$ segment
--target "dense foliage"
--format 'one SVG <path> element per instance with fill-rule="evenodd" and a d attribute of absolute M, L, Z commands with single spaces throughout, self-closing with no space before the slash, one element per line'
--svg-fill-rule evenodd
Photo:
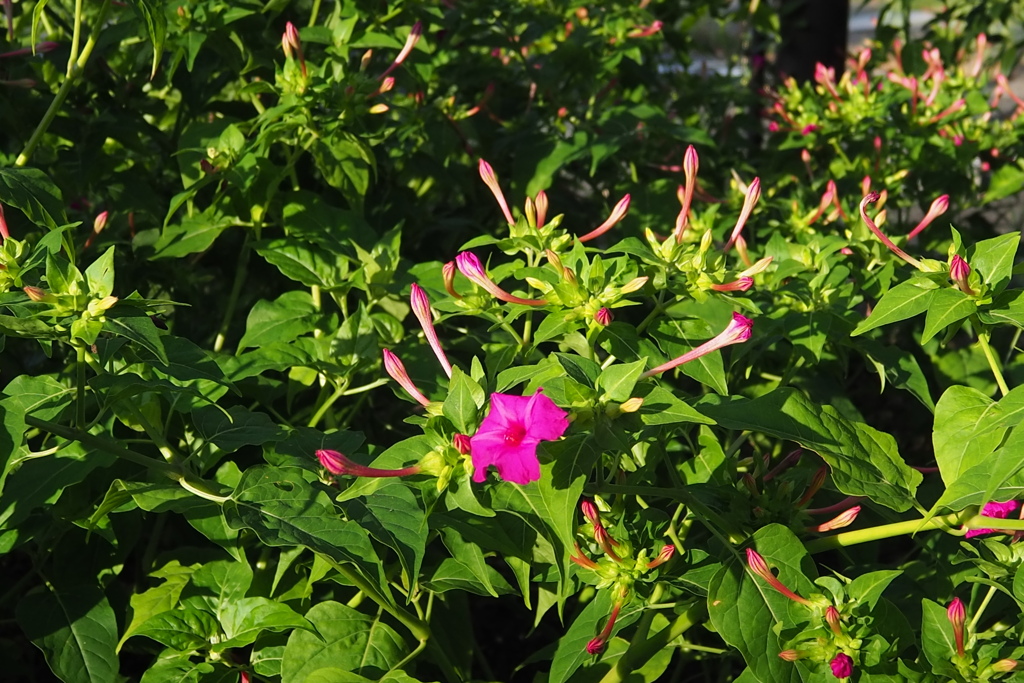
<path fill-rule="evenodd" d="M 1024 189 L 1021 157 L 1024 92 L 1011 81 L 1013 3 L 994 3 L 986 15 L 953 1 L 919 42 L 883 25 L 880 41 L 853 54 L 843 75 L 820 68 L 813 83 L 764 79 L 762 48 L 778 25 L 770 3 L 669 2 L 353 2 L 223 0 L 5 1 L 0 118 L 0 419 L 0 638 L 5 680 L 333 683 L 443 681 L 1011 681 L 1024 654 L 1023 452 L 1024 368 L 1016 347 L 1024 322 L 1016 224 L 1009 232 L 991 208 Z M 696 55 L 718 53 L 720 71 Z"/>

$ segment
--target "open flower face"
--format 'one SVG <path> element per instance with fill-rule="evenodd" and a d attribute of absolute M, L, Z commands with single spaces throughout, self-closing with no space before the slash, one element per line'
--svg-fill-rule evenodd
<path fill-rule="evenodd" d="M 553 401 L 538 390 L 533 396 L 519 396 L 497 393 L 491 394 L 491 408 L 475 435 L 470 439 L 471 455 L 474 468 L 473 481 L 484 482 L 488 466 L 494 465 L 503 480 L 525 485 L 540 478 L 540 469 L 536 451 L 541 440 L 558 440 L 568 428 L 567 413 L 556 405 Z"/>

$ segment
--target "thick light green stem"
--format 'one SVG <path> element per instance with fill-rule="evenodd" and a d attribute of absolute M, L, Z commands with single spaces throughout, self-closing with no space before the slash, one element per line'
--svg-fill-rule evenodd
<path fill-rule="evenodd" d="M 71 77 L 75 62 L 79 55 L 81 31 L 83 20 L 83 0 L 76 0 L 72 41 L 66 75 L 67 79 Z"/>
<path fill-rule="evenodd" d="M 979 331 L 977 336 L 980 345 L 996 381 L 1002 395 L 1006 396 L 1010 391 L 1001 371 L 997 360 L 989 343 L 989 335 L 987 331 Z"/>
<path fill-rule="evenodd" d="M 15 161 L 15 166 L 21 167 L 27 164 L 32 154 L 60 110 L 64 101 L 77 81 L 96 45 L 100 32 L 100 27 L 104 24 L 110 5 L 110 0 L 106 0 L 97 14 L 94 24 L 94 28 L 77 59 L 69 62 L 68 74 L 26 145 Z"/>
<path fill-rule="evenodd" d="M 948 529 L 962 524 L 969 527 L 977 521 L 978 517 L 969 513 L 956 513 L 947 515 L 934 517 L 928 520 L 916 519 L 846 532 L 823 538 L 812 540 L 805 545 L 809 553 L 815 553 L 903 535 L 911 535 L 919 531 L 935 529 Z"/>

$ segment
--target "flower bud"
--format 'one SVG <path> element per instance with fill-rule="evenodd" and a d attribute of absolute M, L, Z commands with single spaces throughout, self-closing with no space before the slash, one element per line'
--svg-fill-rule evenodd
<path fill-rule="evenodd" d="M 844 653 L 839 653 L 831 660 L 830 665 L 831 670 L 834 676 L 841 679 L 850 677 L 853 672 L 853 661 L 851 657 Z"/>
<path fill-rule="evenodd" d="M 321 465 L 334 475 L 348 475 L 374 478 L 407 476 L 419 473 L 420 468 L 416 465 L 400 469 L 382 469 L 364 466 L 354 462 L 338 451 L 323 449 L 316 451 L 316 455 Z"/>
<path fill-rule="evenodd" d="M 614 317 L 611 311 L 607 307 L 603 307 L 595 313 L 594 318 L 595 322 L 596 322 L 603 327 L 607 326 L 613 321 Z"/>
<path fill-rule="evenodd" d="M 383 354 L 384 364 L 386 372 L 415 400 L 423 406 L 427 406 L 430 402 L 418 389 L 409 376 L 404 366 L 396 355 L 387 349 L 383 349 Z"/>
<path fill-rule="evenodd" d="M 616 205 L 607 219 L 598 227 L 586 234 L 578 238 L 581 243 L 591 240 L 605 233 L 621 221 L 625 216 L 628 211 L 631 199 L 629 194 L 626 194 Z"/>
<path fill-rule="evenodd" d="M 457 432 L 453 437 L 452 443 L 455 449 L 462 455 L 468 455 L 470 452 L 470 445 L 471 441 L 469 436 Z"/>
<path fill-rule="evenodd" d="M 34 302 L 40 303 L 45 302 L 51 302 L 55 300 L 55 298 L 44 290 L 40 288 L 32 286 L 25 286 L 23 289 L 24 293 Z"/>
<path fill-rule="evenodd" d="M 628 294 L 640 290 L 647 282 L 649 278 L 646 275 L 632 279 L 620 288 L 620 294 Z"/>
<path fill-rule="evenodd" d="M 442 269 L 443 280 L 446 291 L 453 297 L 461 299 L 462 297 L 454 290 L 454 278 L 457 267 L 455 261 L 450 261 L 445 264 Z"/>
<path fill-rule="evenodd" d="M 478 169 L 480 177 L 496 199 L 508 224 L 513 226 L 515 222 L 492 167 L 489 163 L 481 158 L 478 163 Z"/>
<path fill-rule="evenodd" d="M 829 606 L 825 613 L 825 621 L 835 635 L 841 635 L 840 615 L 838 610 L 833 606 Z"/>
<path fill-rule="evenodd" d="M 620 404 L 619 411 L 623 413 L 633 413 L 638 411 L 642 406 L 644 402 L 644 399 L 639 397 L 633 397 Z"/>
<path fill-rule="evenodd" d="M 1003 673 L 1013 671 L 1017 665 L 1017 661 L 1012 659 L 1002 659 L 992 664 L 991 667 L 994 672 Z"/>
<path fill-rule="evenodd" d="M 950 260 L 950 277 L 961 291 L 968 295 L 974 295 L 975 293 L 968 283 L 968 278 L 971 272 L 969 264 L 961 257 L 955 253 Z"/>
<path fill-rule="evenodd" d="M 534 204 L 535 203 L 537 215 L 537 229 L 543 228 L 546 222 L 546 216 L 548 209 L 548 200 L 545 192 L 541 189 L 536 196 Z"/>

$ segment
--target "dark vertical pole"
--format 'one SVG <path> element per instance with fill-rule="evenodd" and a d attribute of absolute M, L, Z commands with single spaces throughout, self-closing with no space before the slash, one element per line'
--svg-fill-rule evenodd
<path fill-rule="evenodd" d="M 780 17 L 781 42 L 775 66 L 782 77 L 792 76 L 801 82 L 813 80 L 816 63 L 834 68 L 837 80 L 843 71 L 848 39 L 848 29 L 850 5 L 849 0 L 781 0 Z"/>

